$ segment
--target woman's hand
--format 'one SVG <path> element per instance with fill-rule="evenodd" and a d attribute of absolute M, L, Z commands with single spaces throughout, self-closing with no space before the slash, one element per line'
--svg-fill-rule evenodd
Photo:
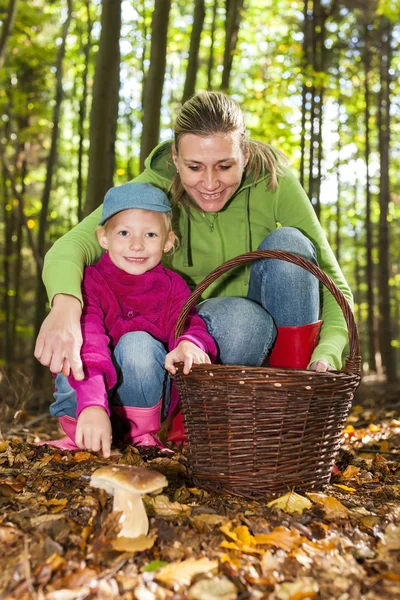
<path fill-rule="evenodd" d="M 109 458 L 111 449 L 112 429 L 110 420 L 104 408 L 97 406 L 92 406 L 83 410 L 78 417 L 76 430 L 75 441 L 76 445 L 80 448 L 95 451 L 102 449 L 105 458 Z"/>
<path fill-rule="evenodd" d="M 34 355 L 44 366 L 48 366 L 53 373 L 62 372 L 65 377 L 69 375 L 71 370 L 75 380 L 83 380 L 84 376 L 80 353 L 82 338 L 80 319 L 82 311 L 80 301 L 73 296 L 62 294 L 57 294 L 54 299 L 52 308 L 42 325 L 36 343 Z"/>
<path fill-rule="evenodd" d="M 316 371 L 317 372 L 321 372 L 332 371 L 335 369 L 328 362 L 323 360 L 313 362 L 310 366 L 310 370 Z"/>
<path fill-rule="evenodd" d="M 196 345 L 188 340 L 182 340 L 175 349 L 167 354 L 165 360 L 164 368 L 172 374 L 176 374 L 176 369 L 173 363 L 180 362 L 184 362 L 184 368 L 183 370 L 184 374 L 188 374 L 193 364 L 210 364 L 211 362 L 209 356 Z"/>

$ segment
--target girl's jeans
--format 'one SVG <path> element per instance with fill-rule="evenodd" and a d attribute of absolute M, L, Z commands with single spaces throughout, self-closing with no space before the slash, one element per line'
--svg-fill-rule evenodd
<path fill-rule="evenodd" d="M 319 319 L 319 282 L 312 274 L 297 266 L 280 260 L 267 259 L 252 262 L 248 298 L 232 297 L 209 298 L 198 305 L 198 312 L 205 322 L 210 333 L 215 339 L 219 352 L 219 363 L 261 366 L 276 338 L 276 326 L 299 326 L 314 322 Z M 118 384 L 109 397 L 111 403 L 144 408 L 155 406 L 163 395 L 167 405 L 169 400 L 169 381 L 163 366 L 166 352 L 164 345 L 145 332 L 134 332 L 124 335 L 119 341 L 114 352 L 114 359 L 119 375 Z M 259 250 L 281 250 L 295 253 L 317 264 L 314 245 L 295 228 L 283 227 L 272 231 L 259 246 Z M 50 406 L 50 413 L 54 416 L 70 415 L 75 418 L 76 396 L 64 375 L 58 374 L 56 380 L 55 402 Z"/>

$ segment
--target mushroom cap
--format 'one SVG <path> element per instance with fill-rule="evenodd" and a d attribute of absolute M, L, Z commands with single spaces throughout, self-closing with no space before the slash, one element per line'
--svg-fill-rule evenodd
<path fill-rule="evenodd" d="M 137 467 L 126 465 L 116 465 L 108 467 L 101 467 L 92 473 L 90 481 L 91 486 L 103 489 L 112 495 L 117 488 L 133 494 L 144 494 L 153 492 L 162 488 L 168 485 L 168 481 L 164 475 L 152 469 L 143 467 Z"/>

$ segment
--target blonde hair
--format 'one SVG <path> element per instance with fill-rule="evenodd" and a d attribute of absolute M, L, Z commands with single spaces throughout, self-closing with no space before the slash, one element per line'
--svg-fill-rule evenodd
<path fill-rule="evenodd" d="M 268 189 L 275 190 L 278 186 L 278 176 L 283 174 L 279 163 L 285 163 L 286 159 L 283 153 L 262 142 L 250 140 L 247 137 L 243 114 L 238 104 L 225 94 L 220 92 L 205 91 L 197 94 L 184 103 L 179 112 L 174 126 L 174 137 L 176 152 L 179 153 L 179 140 L 186 134 L 192 134 L 204 137 L 218 134 L 239 133 L 240 145 L 243 154 L 249 149 L 249 158 L 245 171 L 245 175 L 252 174 L 254 183 L 256 183 L 261 173 L 267 171 L 270 175 Z M 175 173 L 171 183 L 171 189 L 172 193 L 171 202 L 173 206 L 180 204 L 187 208 L 191 207 L 198 208 L 197 204 L 189 197 L 182 184 L 179 174 Z"/>

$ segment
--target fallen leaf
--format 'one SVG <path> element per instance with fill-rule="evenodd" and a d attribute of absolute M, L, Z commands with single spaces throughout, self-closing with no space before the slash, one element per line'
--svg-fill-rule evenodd
<path fill-rule="evenodd" d="M 353 493 L 357 491 L 356 488 L 351 487 L 341 484 L 332 484 L 332 485 L 350 493 Z"/>
<path fill-rule="evenodd" d="M 319 587 L 317 582 L 311 578 L 303 577 L 305 578 L 300 578 L 293 582 L 284 582 L 276 587 L 274 594 L 279 600 L 305 600 L 315 598 L 319 591 Z"/>
<path fill-rule="evenodd" d="M 237 570 L 240 566 L 240 560 L 236 558 L 234 558 L 225 553 L 219 557 L 220 562 L 222 563 L 226 563 L 232 566 Z"/>
<path fill-rule="evenodd" d="M 158 570 L 162 567 L 168 564 L 166 561 L 154 560 L 153 560 L 142 568 L 143 573 L 144 572 L 153 572 Z"/>
<path fill-rule="evenodd" d="M 197 560 L 193 558 L 182 561 L 175 561 L 160 569 L 156 574 L 156 579 L 162 583 L 175 589 L 184 586 L 189 586 L 194 576 L 203 573 L 208 572 L 218 568 L 218 561 L 212 561 L 207 558 L 202 558 Z"/>
<path fill-rule="evenodd" d="M 297 531 L 291 530 L 284 526 L 278 526 L 272 530 L 269 534 L 257 534 L 255 537 L 255 541 L 257 545 L 271 545 L 282 549 L 289 552 L 299 545 L 302 541 L 304 539 Z"/>
<path fill-rule="evenodd" d="M 80 452 L 76 452 L 73 456 L 73 460 L 77 462 L 80 462 L 88 460 L 97 460 L 97 456 L 89 452 L 83 451 L 78 451 Z"/>
<path fill-rule="evenodd" d="M 304 497 L 292 491 L 268 503 L 267 506 L 271 508 L 277 508 L 291 514 L 296 513 L 302 514 L 304 510 L 308 509 L 312 507 L 312 502 L 305 497 Z"/>
<path fill-rule="evenodd" d="M 360 468 L 352 465 L 348 465 L 345 470 L 341 475 L 341 479 L 351 479 L 354 477 L 356 477 L 360 470 Z"/>
<path fill-rule="evenodd" d="M 187 505 L 177 502 L 171 502 L 166 495 L 161 494 L 155 497 L 148 497 L 144 499 L 145 501 L 146 508 L 150 508 L 154 513 L 156 515 L 162 517 L 189 515 L 191 512 L 191 508 Z"/>
<path fill-rule="evenodd" d="M 112 541 L 112 546 L 114 550 L 121 552 L 140 552 L 149 549 L 153 547 L 156 540 L 156 536 L 148 536 L 142 535 L 135 538 L 119 537 Z"/>
<path fill-rule="evenodd" d="M 53 498 L 47 502 L 47 505 L 52 506 L 51 511 L 51 513 L 55 514 L 63 510 L 67 504 L 68 503 L 68 499 L 67 498 L 59 499 Z"/>
<path fill-rule="evenodd" d="M 343 518 L 347 518 L 349 515 L 349 511 L 340 501 L 333 497 L 320 493 L 307 493 L 308 497 L 314 502 L 323 506 L 325 513 L 326 519 L 333 520 Z"/>
<path fill-rule="evenodd" d="M 188 600 L 236 600 L 237 596 L 237 587 L 226 577 L 214 577 L 210 579 L 203 579 L 195 583 L 190 589 L 188 593 Z"/>

